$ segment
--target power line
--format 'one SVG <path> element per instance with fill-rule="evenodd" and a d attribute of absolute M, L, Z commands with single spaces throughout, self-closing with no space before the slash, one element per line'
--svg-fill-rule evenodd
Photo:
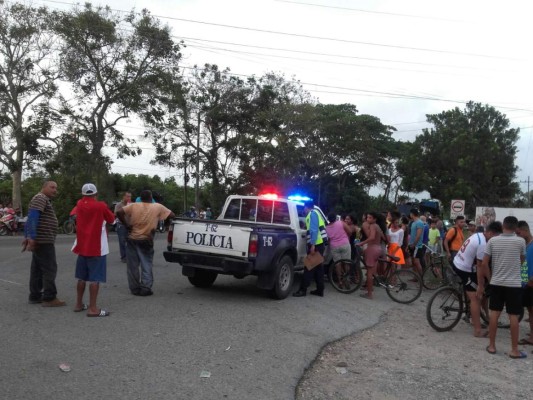
<path fill-rule="evenodd" d="M 364 57 L 327 53 L 315 52 L 292 49 L 272 47 L 253 45 L 231 42 L 213 40 L 173 35 L 172 37 L 179 39 L 186 40 L 205 42 L 229 45 L 243 47 L 255 48 L 259 49 L 279 51 L 302 54 L 316 55 L 321 56 L 334 57 L 383 62 L 389 62 L 414 65 L 431 66 L 460 69 L 465 69 L 480 70 L 498 72 L 509 72 L 511 71 L 488 68 L 473 67 L 461 65 L 440 64 L 397 60 L 391 59 Z M 189 43 L 186 47 L 192 47 Z"/>
<path fill-rule="evenodd" d="M 290 32 L 286 32 L 264 29 L 254 28 L 218 23 L 168 16 L 152 14 L 153 17 L 190 23 L 239 30 L 250 31 L 277 35 L 310 39 L 363 45 L 368 46 L 372 46 L 424 52 L 430 52 L 444 54 L 451 54 L 474 57 L 520 61 L 514 58 L 482 54 L 425 48 L 419 47 L 395 45 L 390 44 L 351 40 L 320 36 L 309 35 Z M 78 4 L 54 0 L 40 0 L 44 2 L 62 4 L 75 6 Z M 111 9 L 112 11 L 126 13 L 130 13 L 129 11 L 118 9 Z"/>
<path fill-rule="evenodd" d="M 480 75 L 450 73 L 448 72 L 439 71 L 421 70 L 391 67 L 375 65 L 369 65 L 339 62 L 323 60 L 319 60 L 306 58 L 278 55 L 252 52 L 240 51 L 228 49 L 194 45 L 189 44 L 188 47 L 200 49 L 214 49 L 233 53 L 255 55 L 261 56 L 295 60 L 320 63 L 334 65 L 350 66 L 362 68 L 381 69 L 399 71 L 414 73 L 422 73 L 437 74 L 451 76 L 468 76 L 483 79 L 487 78 Z"/>
<path fill-rule="evenodd" d="M 409 14 L 405 14 L 389 12 L 379 11 L 373 11 L 369 10 L 352 8 L 335 6 L 329 6 L 320 4 L 301 2 L 292 1 L 286 0 L 274 0 L 279 2 L 317 7 L 343 10 L 382 15 L 395 16 L 411 18 L 437 20 L 451 22 L 461 22 L 463 21 L 434 17 Z"/>

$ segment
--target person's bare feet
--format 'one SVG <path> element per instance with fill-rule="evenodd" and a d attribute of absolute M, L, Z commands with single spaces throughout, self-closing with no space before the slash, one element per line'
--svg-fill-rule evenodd
<path fill-rule="evenodd" d="M 488 331 L 479 331 L 474 333 L 474 337 L 479 338 L 487 338 L 488 336 Z"/>

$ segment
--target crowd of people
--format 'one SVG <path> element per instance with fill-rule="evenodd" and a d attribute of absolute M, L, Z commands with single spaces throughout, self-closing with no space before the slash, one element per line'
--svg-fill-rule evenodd
<path fill-rule="evenodd" d="M 509 317 L 511 337 L 511 351 L 507 354 L 514 359 L 526 358 L 528 354 L 518 349 L 519 345 L 533 345 L 533 236 L 526 221 L 519 221 L 513 216 L 508 216 L 501 222 L 492 222 L 487 227 L 477 226 L 474 221 L 467 222 L 463 216 L 457 216 L 451 228 L 445 231 L 443 221 L 434 216 L 421 215 L 417 209 L 411 209 L 408 218 L 395 211 L 384 213 L 371 212 L 364 214 L 360 227 L 352 213 L 338 218 L 334 212 L 328 215 L 329 222 L 324 220 L 312 202 L 305 203 L 308 252 L 311 256 L 317 251 L 323 256 L 327 250 L 334 261 L 359 258 L 362 251 L 366 268 L 366 283 L 362 288 L 367 291 L 360 296 L 372 300 L 374 275 L 382 274 L 380 262 L 387 254 L 403 256 L 395 258 L 398 268 L 411 267 L 421 276 L 426 267 L 427 257 L 432 254 L 445 256 L 462 283 L 469 301 L 474 337 L 490 339 L 486 351 L 491 354 L 496 354 L 495 342 L 499 319 L 504 307 Z M 305 296 L 312 280 L 316 280 L 316 289 L 311 291 L 311 295 L 324 296 L 324 268 L 321 264 L 311 269 L 305 268 L 301 287 L 292 296 L 299 297 Z M 519 341 L 519 317 L 524 307 L 528 310 L 530 334 Z M 483 329 L 480 318 L 481 307 L 487 307 L 490 311 L 488 331 Z M 482 304 L 482 299 L 486 299 L 489 291 L 488 304 Z"/>
<path fill-rule="evenodd" d="M 364 298 L 373 300 L 373 278 L 375 274 L 382 274 L 380 260 L 386 254 L 396 255 L 398 268 L 411 267 L 422 276 L 426 261 L 426 252 L 445 255 L 460 279 L 470 303 L 471 316 L 474 337 L 490 338 L 486 351 L 491 354 L 496 354 L 495 342 L 499 318 L 504 308 L 509 316 L 511 337 L 510 358 L 525 358 L 528 354 L 518 349 L 518 345 L 533 345 L 533 236 L 526 221 L 519 221 L 513 216 L 506 217 L 502 222 L 492 222 L 485 228 L 476 226 L 461 216 L 456 218 L 454 226 L 446 231 L 440 219 L 423 215 L 413 208 L 407 218 L 394 211 L 386 213 L 366 212 L 359 227 L 353 213 L 338 218 L 333 212 L 326 221 L 310 200 L 305 206 L 308 254 L 323 256 L 327 248 L 333 260 L 356 259 L 362 254 L 367 271 Z M 100 283 L 106 282 L 107 255 L 109 251 L 106 224 L 112 224 L 118 219 L 117 228 L 121 260 L 127 264 L 127 280 L 131 294 L 137 296 L 152 296 L 153 274 L 154 236 L 158 221 L 174 218 L 174 213 L 161 204 L 153 202 L 151 190 L 142 191 L 137 202 L 131 203 L 131 193 L 127 191 L 112 213 L 105 202 L 97 200 L 98 191 L 94 184 L 88 183 L 82 186 L 81 199 L 76 203 L 77 225 L 76 239 L 72 250 L 77 256 L 75 272 L 77 297 L 74 312 L 86 311 L 88 317 L 105 317 L 111 314 L 106 309 L 96 306 Z M 30 202 L 22 249 L 32 251 L 29 303 L 50 307 L 66 306 L 66 302 L 58 298 L 55 282 L 57 271 L 55 248 L 57 220 L 51 201 L 57 195 L 57 183 L 48 180 Z M 321 260 L 314 268 L 305 268 L 301 286 L 293 295 L 303 297 L 314 279 L 317 288 L 311 291 L 311 295 L 324 296 L 324 266 Z M 530 335 L 519 341 L 518 317 L 524 307 L 529 311 Z M 483 329 L 480 319 L 480 311 L 486 288 L 490 291 L 489 303 L 490 317 L 488 332 Z M 84 296 L 88 285 L 89 303 L 84 303 Z M 465 223 L 469 227 L 466 236 L 464 230 Z"/>

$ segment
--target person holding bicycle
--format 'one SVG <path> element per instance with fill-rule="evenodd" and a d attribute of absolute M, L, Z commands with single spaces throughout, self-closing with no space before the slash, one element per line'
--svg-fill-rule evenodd
<path fill-rule="evenodd" d="M 351 260 L 351 250 L 349 238 L 352 233 L 352 231 L 344 221 L 340 220 L 336 220 L 336 213 L 328 213 L 328 223 L 325 228 L 328 236 L 329 244 L 327 251 L 331 254 L 334 263 L 340 260 Z M 343 265 L 340 263 L 335 265 L 336 270 L 335 270 L 340 286 L 342 286 L 341 278 L 342 272 L 341 268 L 348 269 L 350 265 L 346 264 Z"/>
<path fill-rule="evenodd" d="M 372 212 L 367 214 L 366 220 L 368 229 L 368 238 L 356 245 L 364 247 L 364 258 L 367 269 L 367 280 L 366 285 L 367 293 L 361 295 L 362 298 L 373 299 L 373 278 L 375 274 L 379 258 L 382 256 L 382 252 L 381 241 L 386 240 L 385 235 L 377 223 L 379 217 L 377 212 Z"/>
<path fill-rule="evenodd" d="M 486 278 L 481 267 L 482 262 L 487 242 L 491 238 L 500 234 L 502 229 L 500 222 L 492 222 L 484 233 L 475 233 L 466 240 L 452 261 L 452 266 L 454 271 L 461 279 L 464 290 L 470 302 L 470 310 L 473 328 L 474 328 L 474 337 L 487 337 L 487 332 L 482 330 L 480 316 L 481 298 L 477 297 L 478 282 L 484 282 Z"/>

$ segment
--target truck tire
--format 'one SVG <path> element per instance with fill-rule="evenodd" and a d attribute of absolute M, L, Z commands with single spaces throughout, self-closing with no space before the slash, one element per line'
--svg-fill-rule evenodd
<path fill-rule="evenodd" d="M 294 266 L 291 257 L 287 256 L 282 256 L 276 267 L 275 274 L 274 286 L 272 290 L 272 296 L 277 299 L 284 299 L 291 293 L 294 281 Z"/>
<path fill-rule="evenodd" d="M 218 275 L 218 273 L 212 271 L 200 269 L 196 269 L 193 277 L 188 277 L 189 282 L 194 286 L 201 288 L 207 288 L 212 286 L 216 279 Z"/>

